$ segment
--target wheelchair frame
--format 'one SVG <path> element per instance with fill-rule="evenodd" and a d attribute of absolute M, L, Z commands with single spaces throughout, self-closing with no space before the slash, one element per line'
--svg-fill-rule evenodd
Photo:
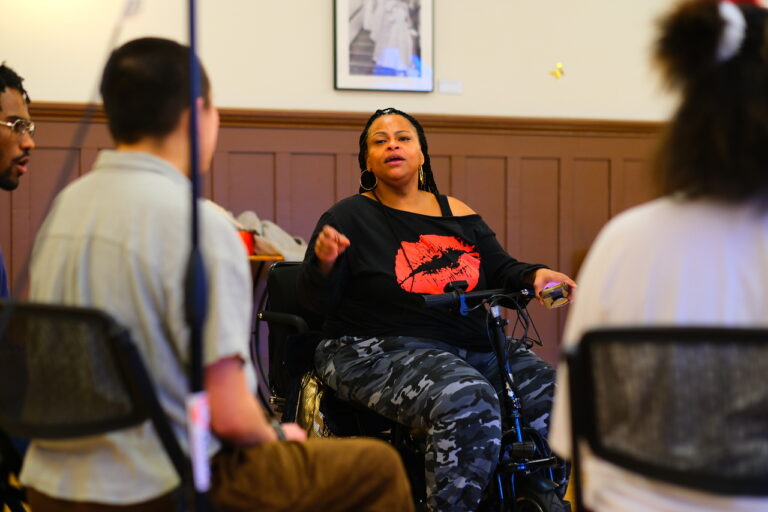
<path fill-rule="evenodd" d="M 446 293 L 424 296 L 425 305 L 431 308 L 442 307 L 457 311 L 463 316 L 467 316 L 470 311 L 487 305 L 491 330 L 490 340 L 499 368 L 499 373 L 503 380 L 504 390 L 499 394 L 502 416 L 502 433 L 500 457 L 482 505 L 483 509 L 502 512 L 546 512 L 550 507 L 540 498 L 540 494 L 554 491 L 558 486 L 554 481 L 552 468 L 558 464 L 558 459 L 551 453 L 547 441 L 534 429 L 524 425 L 521 412 L 522 404 L 510 369 L 507 349 L 508 341 L 505 330 L 508 322 L 502 314 L 501 307 L 515 310 L 526 325 L 523 340 L 526 336 L 530 320 L 523 306 L 534 296 L 532 291 L 509 292 L 500 289 L 466 292 L 467 282 L 459 281 L 448 284 Z M 470 307 L 471 301 L 478 303 Z M 545 477 L 539 475 L 543 470 Z"/>

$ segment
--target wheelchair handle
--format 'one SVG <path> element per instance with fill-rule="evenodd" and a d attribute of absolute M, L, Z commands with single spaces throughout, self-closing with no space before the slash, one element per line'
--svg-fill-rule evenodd
<path fill-rule="evenodd" d="M 510 292 L 503 289 L 492 289 L 467 292 L 456 290 L 440 294 L 426 295 L 422 296 L 425 306 L 429 308 L 443 307 L 465 309 L 467 300 L 481 301 L 494 296 L 500 296 L 511 299 L 529 299 L 533 296 L 533 292 L 526 289 L 514 292 Z"/>
<path fill-rule="evenodd" d="M 429 308 L 442 307 L 440 306 L 454 307 L 458 306 L 462 296 L 466 300 L 482 300 L 495 295 L 503 294 L 506 292 L 502 289 L 487 290 L 467 292 L 453 291 L 445 293 L 428 295 L 422 295 L 425 305 Z"/>

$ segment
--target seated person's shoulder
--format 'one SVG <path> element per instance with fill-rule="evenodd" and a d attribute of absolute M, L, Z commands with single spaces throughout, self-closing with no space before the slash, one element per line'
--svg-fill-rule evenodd
<path fill-rule="evenodd" d="M 357 194 L 341 200 L 332 205 L 325 211 L 324 216 L 339 222 L 355 221 L 360 220 L 361 216 L 365 216 L 376 212 L 377 210 L 374 206 L 375 200 L 365 197 L 361 194 Z"/>
<path fill-rule="evenodd" d="M 369 201 L 373 201 L 373 198 L 365 198 L 363 194 L 355 194 L 345 198 L 333 204 L 328 210 L 332 212 L 343 212 L 356 210 L 369 203 Z"/>
<path fill-rule="evenodd" d="M 477 213 L 470 208 L 470 207 L 460 200 L 451 196 L 448 196 L 449 205 L 454 216 L 472 215 Z"/>
<path fill-rule="evenodd" d="M 205 222 L 215 223 L 219 227 L 228 225 L 233 227 L 234 229 L 238 229 L 239 225 L 233 214 L 218 204 L 208 199 L 203 199 L 201 202 L 203 215 L 205 216 Z"/>

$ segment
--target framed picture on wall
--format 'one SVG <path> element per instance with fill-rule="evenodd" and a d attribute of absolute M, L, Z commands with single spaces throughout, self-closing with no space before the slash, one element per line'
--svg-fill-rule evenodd
<path fill-rule="evenodd" d="M 335 89 L 405 91 L 429 92 L 433 90 L 433 16 L 434 0 L 334 0 L 335 74 Z"/>

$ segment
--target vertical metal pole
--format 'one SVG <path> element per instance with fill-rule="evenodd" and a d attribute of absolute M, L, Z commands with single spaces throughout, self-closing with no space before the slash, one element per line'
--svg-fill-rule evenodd
<path fill-rule="evenodd" d="M 189 149 L 189 169 L 191 186 L 190 233 L 191 246 L 185 281 L 185 311 L 190 333 L 190 367 L 189 371 L 190 395 L 187 402 L 187 406 L 194 491 L 193 506 L 198 511 L 205 509 L 205 495 L 210 485 L 210 473 L 208 455 L 209 427 L 209 407 L 203 384 L 203 342 L 202 335 L 207 307 L 207 287 L 204 264 L 200 248 L 200 230 L 198 204 L 200 193 L 200 171 L 197 103 L 201 95 L 201 73 L 196 53 L 196 0 L 189 0 Z"/>
<path fill-rule="evenodd" d="M 200 234 L 198 203 L 200 192 L 199 147 L 197 101 L 200 96 L 200 68 L 196 53 L 195 22 L 195 0 L 189 0 L 189 35 L 190 45 L 189 59 L 190 80 L 189 87 L 189 129 L 191 200 L 191 231 L 190 235 L 191 247 L 187 279 L 187 301 L 186 305 L 187 319 L 190 325 L 191 351 L 190 388 L 192 392 L 200 391 L 203 387 L 202 362 L 202 332 L 207 306 L 207 293 L 203 263 L 199 242 Z"/>

